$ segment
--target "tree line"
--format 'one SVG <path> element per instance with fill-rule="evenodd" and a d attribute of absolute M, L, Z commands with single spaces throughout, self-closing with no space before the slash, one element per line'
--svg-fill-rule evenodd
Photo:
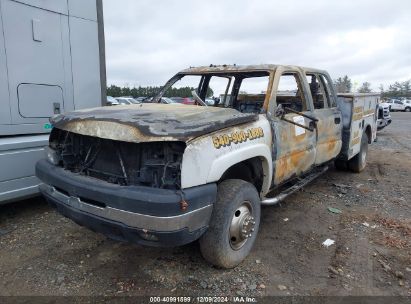
<path fill-rule="evenodd" d="M 158 86 L 152 86 L 142 87 L 142 86 L 130 88 L 128 87 L 121 87 L 114 85 L 112 85 L 107 88 L 107 95 L 112 97 L 129 96 L 133 96 L 134 98 L 139 97 L 150 97 L 154 96 L 159 92 L 162 87 Z M 171 87 L 162 95 L 165 97 L 192 97 L 192 92 L 196 88 L 190 87 L 183 87 L 177 88 Z M 207 97 L 213 96 L 213 91 L 210 87 L 207 92 Z"/>
<path fill-rule="evenodd" d="M 126 96 L 141 97 L 151 97 L 156 95 L 162 87 L 158 86 L 152 86 L 142 87 L 142 86 L 130 88 L 131 87 L 121 87 L 114 85 L 112 85 L 107 88 L 107 95 L 114 97 Z M 407 80 L 402 82 L 397 81 L 389 85 L 387 89 L 385 90 L 382 84 L 378 87 L 379 92 L 382 96 L 387 98 L 394 97 L 411 97 L 411 80 Z M 354 91 L 352 80 L 347 75 L 334 79 L 334 85 L 338 93 L 348 93 Z M 193 87 L 185 87 L 177 88 L 171 87 L 164 94 L 165 97 L 191 97 L 194 89 Z M 356 91 L 360 93 L 368 93 L 372 92 L 371 83 L 365 81 Z M 207 97 L 213 96 L 213 91 L 210 87 L 207 92 Z"/>
<path fill-rule="evenodd" d="M 397 81 L 389 85 L 386 91 L 381 83 L 378 88 L 378 89 L 382 96 L 387 98 L 394 97 L 411 97 L 411 80 L 407 80 L 402 82 Z M 338 93 L 345 93 L 352 92 L 353 86 L 351 79 L 347 75 L 334 79 L 334 85 Z M 357 90 L 357 92 L 362 93 L 368 93 L 372 92 L 371 83 L 365 81 Z"/>

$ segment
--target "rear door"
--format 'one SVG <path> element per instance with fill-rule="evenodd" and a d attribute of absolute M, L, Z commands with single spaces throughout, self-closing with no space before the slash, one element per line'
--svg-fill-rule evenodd
<path fill-rule="evenodd" d="M 298 123 L 305 126 L 309 126 L 311 120 L 301 115 L 286 110 L 282 119 L 278 115 L 268 114 L 273 117 L 272 121 L 273 139 L 273 166 L 274 170 L 273 177 L 275 186 L 280 184 L 291 178 L 306 172 L 312 168 L 315 160 L 315 155 L 316 135 L 315 131 L 310 131 L 290 122 Z M 283 70 L 279 67 L 276 72 L 274 83 L 273 98 L 276 100 L 270 102 L 270 107 L 276 109 L 280 108 L 293 110 L 305 114 L 311 115 L 311 105 L 309 101 L 308 93 L 303 84 L 303 75 L 299 72 L 295 70 Z M 274 101 L 273 107 L 271 105 Z"/>
<path fill-rule="evenodd" d="M 336 99 L 329 76 L 324 74 L 307 72 L 306 75 L 307 82 L 308 82 L 313 103 L 313 116 L 317 118 L 316 135 L 316 148 L 315 165 L 320 165 L 336 157 L 340 153 L 342 142 L 342 119 L 341 114 L 337 107 Z"/>

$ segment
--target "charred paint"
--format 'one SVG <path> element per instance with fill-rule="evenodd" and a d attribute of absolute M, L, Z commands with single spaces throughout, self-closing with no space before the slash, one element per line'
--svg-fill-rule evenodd
<path fill-rule="evenodd" d="M 302 173 L 307 171 L 311 168 L 314 161 L 314 155 L 315 157 L 314 149 L 309 149 L 307 150 L 297 151 L 288 156 L 278 159 L 275 163 L 275 170 L 274 183 L 277 185 L 293 176 L 296 176 Z"/>
<path fill-rule="evenodd" d="M 68 131 L 91 136 L 130 142 L 161 141 L 187 141 L 193 138 L 232 126 L 254 121 L 258 119 L 258 115 L 241 113 L 233 109 L 227 108 L 204 107 L 198 106 L 178 106 L 158 104 L 144 104 L 140 105 L 119 106 L 99 108 L 76 111 L 55 117 L 52 122 L 55 127 Z"/>
<path fill-rule="evenodd" d="M 289 123 L 281 120 L 279 118 L 275 118 L 272 123 L 273 131 L 276 135 L 276 140 L 274 143 L 276 147 L 276 154 L 273 160 L 274 173 L 273 186 L 280 184 L 289 178 L 297 175 L 309 170 L 313 165 L 315 157 L 315 132 L 305 131 L 304 133 L 297 135 L 295 125 Z M 292 120 L 295 114 L 288 114 L 288 119 Z"/>

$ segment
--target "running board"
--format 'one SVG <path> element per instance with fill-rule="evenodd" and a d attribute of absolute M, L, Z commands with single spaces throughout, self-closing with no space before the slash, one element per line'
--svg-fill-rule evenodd
<path fill-rule="evenodd" d="M 276 196 L 271 198 L 264 198 L 261 202 L 262 205 L 273 205 L 277 204 L 293 193 L 300 189 L 324 173 L 328 170 L 328 166 L 324 166 L 317 169 L 303 178 L 299 180 L 293 185 L 290 187 L 286 189 Z"/>

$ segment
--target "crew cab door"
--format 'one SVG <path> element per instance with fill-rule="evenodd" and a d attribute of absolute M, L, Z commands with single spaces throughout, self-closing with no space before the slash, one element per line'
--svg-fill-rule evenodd
<path fill-rule="evenodd" d="M 295 176 L 297 176 L 311 169 L 315 161 L 316 139 L 316 134 L 315 130 L 311 131 L 295 124 L 306 126 L 310 125 L 311 120 L 299 114 L 292 112 L 287 109 L 309 115 L 311 114 L 311 107 L 307 90 L 303 84 L 303 76 L 298 70 L 282 70 L 282 68 L 278 68 L 275 75 L 273 85 L 273 92 L 269 108 L 269 114 L 272 119 L 273 143 L 273 181 L 274 185 L 278 185 Z M 278 112 L 279 109 L 284 111 L 280 118 Z"/>
<path fill-rule="evenodd" d="M 309 84 L 310 92 L 313 104 L 313 117 L 317 118 L 316 127 L 316 148 L 315 165 L 320 165 L 336 157 L 340 153 L 342 142 L 342 120 L 341 113 L 337 108 L 336 98 L 333 90 L 329 76 L 324 74 L 307 72 L 306 77 L 307 83 Z"/>

